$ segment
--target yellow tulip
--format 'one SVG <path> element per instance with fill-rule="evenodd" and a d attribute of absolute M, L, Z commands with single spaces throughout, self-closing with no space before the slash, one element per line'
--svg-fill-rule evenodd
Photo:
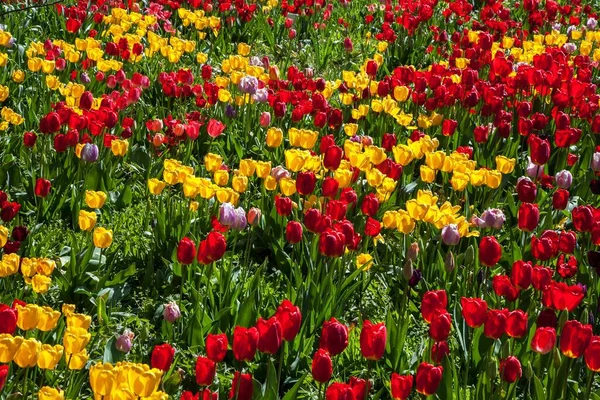
<path fill-rule="evenodd" d="M 229 180 L 229 175 L 228 171 L 223 169 L 220 169 L 214 172 L 213 178 L 214 182 L 219 186 L 226 186 Z"/>
<path fill-rule="evenodd" d="M 67 321 L 67 328 L 81 328 L 87 330 L 89 329 L 91 322 L 91 317 L 87 315 L 70 311 L 69 314 L 65 313 Z M 65 311 L 63 308 L 63 313 Z"/>
<path fill-rule="evenodd" d="M 498 170 L 503 174 L 508 174 L 513 173 L 516 162 L 517 161 L 513 158 L 508 158 L 500 155 L 495 157 L 497 171 Z"/>
<path fill-rule="evenodd" d="M 431 183 L 434 182 L 437 170 L 432 169 L 426 165 L 421 165 L 420 168 L 420 176 L 422 181 L 427 183 Z"/>
<path fill-rule="evenodd" d="M 415 221 L 407 212 L 403 210 L 399 210 L 396 216 L 397 222 L 396 222 L 398 230 L 404 234 L 408 234 L 412 232 L 415 227 Z"/>
<path fill-rule="evenodd" d="M 272 176 L 270 175 L 265 178 L 263 183 L 266 190 L 271 191 L 275 190 L 277 187 L 277 180 Z"/>
<path fill-rule="evenodd" d="M 473 171 L 469 176 L 470 182 L 473 186 L 480 186 L 484 184 L 485 184 L 486 179 L 487 175 L 487 170 L 483 169 Z"/>
<path fill-rule="evenodd" d="M 409 146 L 405 145 L 400 145 L 393 147 L 392 151 L 394 156 L 395 162 L 403 166 L 405 166 L 411 162 L 415 157 L 412 150 Z"/>
<path fill-rule="evenodd" d="M 486 180 L 485 184 L 491 189 L 495 189 L 499 187 L 502 180 L 502 174 L 497 170 L 489 170 L 486 176 Z"/>
<path fill-rule="evenodd" d="M 75 311 L 76 307 L 75 305 L 66 303 L 62 305 L 61 310 L 64 316 L 65 315 L 67 317 L 71 316 Z"/>
<path fill-rule="evenodd" d="M 154 392 L 151 396 L 141 398 L 143 399 L 141 400 L 169 400 L 169 396 L 167 393 L 160 391 L 156 391 L 158 392 Z"/>
<path fill-rule="evenodd" d="M 29 58 L 27 63 L 28 67 L 29 70 L 33 72 L 38 72 L 42 67 L 42 59 L 38 58 L 39 57 L 35 57 L 33 58 Z"/>
<path fill-rule="evenodd" d="M 334 171 L 334 178 L 338 183 L 340 189 L 342 189 L 350 186 L 351 181 L 353 174 L 353 170 L 348 168 L 341 168 L 341 167 Z"/>
<path fill-rule="evenodd" d="M 284 177 L 279 180 L 279 186 L 281 190 L 281 191 L 284 195 L 289 197 L 296 193 L 296 181 L 293 179 L 288 177 Z"/>
<path fill-rule="evenodd" d="M 308 159 L 309 155 L 308 151 L 295 149 L 285 150 L 285 156 L 286 168 L 293 172 L 297 172 L 302 169 L 306 160 Z"/>
<path fill-rule="evenodd" d="M 22 343 L 24 339 L 20 336 L 14 337 L 8 334 L 0 334 L 0 363 L 7 363 L 11 362 L 14 358 Z"/>
<path fill-rule="evenodd" d="M 111 245 L 113 238 L 113 234 L 112 230 L 108 230 L 102 227 L 99 227 L 94 230 L 93 235 L 93 242 L 96 247 L 103 249 L 107 248 Z"/>
<path fill-rule="evenodd" d="M 221 166 L 223 162 L 223 158 L 219 155 L 212 153 L 208 153 L 204 158 L 204 163 L 206 170 L 210 172 L 214 172 L 218 170 Z"/>
<path fill-rule="evenodd" d="M 344 131 L 346 135 L 351 137 L 356 135 L 356 134 L 358 130 L 358 125 L 353 123 L 346 123 L 348 124 L 344 124 Z"/>
<path fill-rule="evenodd" d="M 282 142 L 283 138 L 283 133 L 281 129 L 273 127 L 272 127 L 268 129 L 266 137 L 266 145 L 272 148 L 276 148 L 280 146 Z"/>
<path fill-rule="evenodd" d="M 4 247 L 6 244 L 8 240 L 9 232 L 7 228 L 3 225 L 1 225 L 0 228 L 0 248 Z"/>
<path fill-rule="evenodd" d="M 256 163 L 254 160 L 250 159 L 242 159 L 241 161 L 240 159 L 239 169 L 239 173 L 244 176 L 249 177 L 253 176 L 256 169 Z"/>
<path fill-rule="evenodd" d="M 197 201 L 191 201 L 189 206 L 189 210 L 194 212 L 198 210 L 199 204 Z"/>
<path fill-rule="evenodd" d="M 373 257 L 369 254 L 365 253 L 361 253 L 363 254 L 359 254 L 356 258 L 356 263 L 357 269 L 361 269 L 365 271 L 369 270 L 372 267 L 373 263 Z"/>
<path fill-rule="evenodd" d="M 97 216 L 96 212 L 89 212 L 84 210 L 80 210 L 78 220 L 80 229 L 87 232 L 91 231 L 94 227 L 97 221 Z"/>
<path fill-rule="evenodd" d="M 84 348 L 84 350 L 78 353 L 73 354 L 67 353 L 65 357 L 68 363 L 68 369 L 73 370 L 80 370 L 84 368 L 89 358 L 88 352 Z"/>
<path fill-rule="evenodd" d="M 161 380 L 162 375 L 162 371 L 155 368 L 145 371 L 138 374 L 137 375 L 131 386 L 135 394 L 142 397 L 147 397 L 152 395 L 157 390 Z"/>
<path fill-rule="evenodd" d="M 467 174 L 456 171 L 454 171 L 451 180 L 451 184 L 454 190 L 457 191 L 461 191 L 465 189 L 470 180 L 469 176 Z"/>
<path fill-rule="evenodd" d="M 12 78 L 14 82 L 19 83 L 23 82 L 25 78 L 25 74 L 23 70 L 14 70 L 12 74 Z"/>
<path fill-rule="evenodd" d="M 89 342 L 91 338 L 91 334 L 84 328 L 68 327 L 64 333 L 63 342 L 64 348 L 67 353 L 79 353 L 86 347 Z"/>
<path fill-rule="evenodd" d="M 38 356 L 41 350 L 41 344 L 38 340 L 34 339 L 24 339 L 21 344 L 15 355 L 13 360 L 19 367 L 24 368 L 29 368 L 35 366 L 37 363 Z"/>
<path fill-rule="evenodd" d="M 54 370 L 61 359 L 63 355 L 64 350 L 63 346 L 59 345 L 52 346 L 48 344 L 43 344 L 37 360 L 37 364 L 40 369 L 45 369 Z"/>
<path fill-rule="evenodd" d="M 203 178 L 199 178 L 192 176 L 188 176 L 185 180 L 183 186 L 183 190 L 185 198 L 193 198 L 197 196 L 200 192 L 201 188 L 201 179 Z"/>
<path fill-rule="evenodd" d="M 55 328 L 59 319 L 61 315 L 60 311 L 56 311 L 49 307 L 43 306 L 39 311 L 38 315 L 38 319 L 37 328 L 42 331 L 46 332 L 51 330 Z"/>
<path fill-rule="evenodd" d="M 419 203 L 416 199 L 411 199 L 406 202 L 406 210 L 409 216 L 413 219 L 418 220 L 422 220 L 425 216 L 430 206 L 426 204 Z"/>
<path fill-rule="evenodd" d="M 200 196 L 204 199 L 209 199 L 213 197 L 215 193 L 215 188 L 218 188 L 218 186 L 212 184 L 212 182 L 207 178 L 201 178 L 200 187 Z"/>
<path fill-rule="evenodd" d="M 39 321 L 39 317 L 41 309 L 38 305 L 32 304 L 28 304 L 24 306 L 18 305 L 17 304 L 16 309 L 18 312 L 17 326 L 21 329 L 27 331 L 36 328 Z"/>
<path fill-rule="evenodd" d="M 85 194 L 85 201 L 87 206 L 91 208 L 99 209 L 103 207 L 107 198 L 107 194 L 101 191 L 92 191 L 88 190 Z"/>
<path fill-rule="evenodd" d="M 104 364 L 100 363 L 91 367 L 89 373 L 90 385 L 95 395 L 106 396 L 112 394 L 117 385 L 117 370 L 109 363 Z"/>
<path fill-rule="evenodd" d="M 52 283 L 52 279 L 49 277 L 43 275 L 37 274 L 32 278 L 31 279 L 31 287 L 32 285 L 34 293 L 39 293 L 43 294 L 47 292 L 50 288 L 50 286 Z"/>
<path fill-rule="evenodd" d="M 178 183 L 178 175 L 177 171 L 173 170 L 169 170 L 165 169 L 163 172 L 163 177 L 164 181 L 170 185 L 173 185 Z"/>
<path fill-rule="evenodd" d="M 368 184 L 373 187 L 377 187 L 382 183 L 385 176 L 383 173 L 376 168 L 372 168 L 366 172 L 366 176 Z"/>
<path fill-rule="evenodd" d="M 271 162 L 258 161 L 257 160 L 255 164 L 256 168 L 255 170 L 257 177 L 264 179 L 270 174 L 271 170 Z"/>
<path fill-rule="evenodd" d="M 247 190 L 248 184 L 248 179 L 246 176 L 242 175 L 235 175 L 232 179 L 232 187 L 236 192 L 241 193 L 245 192 Z"/>
<path fill-rule="evenodd" d="M 41 400 L 63 400 L 65 399 L 64 392 L 61 390 L 44 386 L 39 390 L 38 395 L 38 399 Z"/>
<path fill-rule="evenodd" d="M 242 56 L 248 56 L 252 47 L 247 44 L 243 43 L 239 43 L 237 47 L 238 54 Z"/>
<path fill-rule="evenodd" d="M 10 92 L 8 87 L 6 86 L 0 85 L 0 103 L 5 101 L 8 97 Z"/>
<path fill-rule="evenodd" d="M 128 141 L 127 140 L 117 139 L 113 139 L 111 143 L 111 150 L 114 156 L 123 156 L 127 153 L 129 145 Z"/>
<path fill-rule="evenodd" d="M 155 178 L 152 178 L 148 180 L 148 186 L 150 193 L 154 194 L 155 195 L 160 195 L 164 189 L 166 185 L 166 182 L 159 180 Z"/>
<path fill-rule="evenodd" d="M 385 212 L 383 216 L 382 223 L 383 227 L 387 229 L 393 229 L 397 228 L 397 213 L 398 212 L 389 210 Z"/>

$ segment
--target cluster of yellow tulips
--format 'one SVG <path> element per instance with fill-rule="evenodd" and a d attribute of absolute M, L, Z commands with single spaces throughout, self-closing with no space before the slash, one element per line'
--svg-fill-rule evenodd
<path fill-rule="evenodd" d="M 91 191 L 87 190 L 85 196 L 85 202 L 88 207 L 92 209 L 99 210 L 97 211 L 90 211 L 80 210 L 78 220 L 80 229 L 87 232 L 94 230 L 93 235 L 93 240 L 94 246 L 103 249 L 107 248 L 112 244 L 113 236 L 112 230 L 101 227 L 95 227 L 97 220 L 98 213 L 103 206 L 107 198 L 106 193 L 101 191 Z"/>
<path fill-rule="evenodd" d="M 133 400 L 137 399 L 158 400 L 166 400 L 170 397 L 165 393 L 158 390 L 163 373 L 164 372 L 156 368 L 151 368 L 147 365 L 143 364 L 124 362 L 119 362 L 114 365 L 107 363 L 99 363 L 91 367 L 89 372 L 90 384 L 94 394 L 94 399 L 99 400 Z"/>

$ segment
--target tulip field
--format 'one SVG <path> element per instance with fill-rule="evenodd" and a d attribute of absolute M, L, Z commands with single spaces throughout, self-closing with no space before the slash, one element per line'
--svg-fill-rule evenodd
<path fill-rule="evenodd" d="M 0 399 L 189 400 L 340 400 L 429 399 L 447 400 L 548 399 L 600 400 L 600 4 L 589 0 L 466 1 L 462 0 L 4 0 L 0 6 Z"/>

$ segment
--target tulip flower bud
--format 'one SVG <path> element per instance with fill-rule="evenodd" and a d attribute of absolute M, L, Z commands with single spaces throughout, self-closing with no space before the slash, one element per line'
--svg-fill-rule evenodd
<path fill-rule="evenodd" d="M 131 349 L 133 345 L 133 340 L 135 336 L 133 332 L 128 329 L 125 329 L 121 335 L 117 337 L 117 339 L 115 345 L 116 349 L 124 353 L 128 353 Z"/>
<path fill-rule="evenodd" d="M 248 211 L 247 218 L 247 222 L 252 226 L 257 226 L 260 221 L 262 214 L 260 209 L 255 207 L 253 207 Z"/>
<path fill-rule="evenodd" d="M 413 242 L 410 246 L 407 253 L 407 257 L 413 262 L 415 262 L 417 258 L 419 251 L 419 246 L 417 242 Z"/>
<path fill-rule="evenodd" d="M 475 256 L 474 249 L 473 245 L 469 245 L 465 253 L 464 263 L 467 267 L 472 265 Z"/>
<path fill-rule="evenodd" d="M 509 341 L 505 341 L 502 346 L 501 349 L 501 357 L 502 359 L 506 359 L 510 354 L 510 345 Z"/>
<path fill-rule="evenodd" d="M 530 379 L 533 377 L 533 369 L 531 365 L 531 362 L 528 362 L 523 372 L 523 374 L 525 377 L 525 378 L 529 380 Z"/>
<path fill-rule="evenodd" d="M 559 349 L 556 347 L 554 348 L 553 357 L 553 362 L 554 368 L 558 369 L 560 367 L 561 363 L 561 357 Z"/>
<path fill-rule="evenodd" d="M 561 313 L 558 322 L 558 327 L 561 328 L 562 328 L 568 319 L 568 312 L 564 313 Z"/>
<path fill-rule="evenodd" d="M 163 316 L 166 321 L 172 323 L 179 319 L 181 317 L 181 313 L 179 308 L 176 302 L 172 301 L 164 305 Z"/>
<path fill-rule="evenodd" d="M 265 128 L 271 125 L 271 115 L 270 113 L 265 111 L 261 113 L 259 123 L 260 121 L 260 125 Z"/>
<path fill-rule="evenodd" d="M 409 257 L 405 263 L 402 271 L 403 275 L 406 280 L 410 280 L 412 278 L 413 274 L 413 268 L 411 259 Z"/>
<path fill-rule="evenodd" d="M 414 287 L 419 283 L 422 278 L 422 273 L 419 269 L 415 269 L 413 272 L 413 274 L 408 283 L 409 283 L 409 286 Z"/>
<path fill-rule="evenodd" d="M 454 258 L 453 253 L 452 251 L 449 251 L 446 256 L 444 262 L 445 268 L 447 272 L 451 272 L 454 270 L 455 266 L 455 262 Z"/>

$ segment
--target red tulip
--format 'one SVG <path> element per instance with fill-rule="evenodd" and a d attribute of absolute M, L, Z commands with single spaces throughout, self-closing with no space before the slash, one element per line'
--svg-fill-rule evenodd
<path fill-rule="evenodd" d="M 360 400 L 355 398 L 354 393 L 351 386 L 344 383 L 336 382 L 328 387 L 325 396 L 325 400 Z"/>
<path fill-rule="evenodd" d="M 6 382 L 8 376 L 9 370 L 9 366 L 7 365 L 0 365 L 0 393 L 1 393 Z"/>
<path fill-rule="evenodd" d="M 480 263 L 486 266 L 491 267 L 498 263 L 502 255 L 502 248 L 495 237 L 490 236 L 486 236 L 481 239 L 479 246 L 479 257 Z"/>
<path fill-rule="evenodd" d="M 210 359 L 206 357 L 198 356 L 195 367 L 196 381 L 198 385 L 203 386 L 209 386 L 213 383 L 216 371 L 216 366 L 215 362 Z"/>
<path fill-rule="evenodd" d="M 185 265 L 189 265 L 193 262 L 195 258 L 197 253 L 195 244 L 190 238 L 185 237 L 178 243 L 177 254 L 177 258 L 178 262 Z"/>
<path fill-rule="evenodd" d="M 283 339 L 286 341 L 293 341 L 300 329 L 302 318 L 300 308 L 296 306 L 288 300 L 286 298 L 278 308 L 275 314 L 276 317 L 280 323 L 282 328 Z"/>
<path fill-rule="evenodd" d="M 536 352 L 542 354 L 547 354 L 553 349 L 557 339 L 556 334 L 556 330 L 551 327 L 538 327 L 531 342 L 531 349 Z"/>
<path fill-rule="evenodd" d="M 448 356 L 450 353 L 449 347 L 447 342 L 445 341 L 440 341 L 442 342 L 437 342 L 432 346 L 431 353 L 432 359 L 435 363 L 440 364 L 445 356 Z"/>
<path fill-rule="evenodd" d="M 94 102 L 94 98 L 91 92 L 89 91 L 84 91 L 84 92 L 81 96 L 79 102 L 79 107 L 83 110 L 90 110 L 92 107 Z"/>
<path fill-rule="evenodd" d="M 362 400 L 367 398 L 368 392 L 370 388 L 366 380 L 352 376 L 351 376 L 349 381 L 349 385 L 352 389 L 354 396 L 355 400 Z"/>
<path fill-rule="evenodd" d="M 458 125 L 458 122 L 454 120 L 449 119 L 445 119 L 442 124 L 442 134 L 445 136 L 450 136 L 454 135 L 455 132 Z"/>
<path fill-rule="evenodd" d="M 501 379 L 506 382 L 510 383 L 514 382 L 522 376 L 522 370 L 520 361 L 515 356 L 510 356 L 504 360 L 500 362 L 499 370 Z"/>
<path fill-rule="evenodd" d="M 221 135 L 225 128 L 225 125 L 221 122 L 217 120 L 213 119 L 210 119 L 207 125 L 207 132 L 210 137 L 215 138 Z"/>
<path fill-rule="evenodd" d="M 565 323 L 562 330 L 560 340 L 560 351 L 566 356 L 570 358 L 577 358 L 583 355 L 591 340 L 593 334 L 591 325 L 584 325 L 575 320 L 570 320 Z"/>
<path fill-rule="evenodd" d="M 333 317 L 328 321 L 324 322 L 321 335 L 319 347 L 328 351 L 333 356 L 337 355 L 343 352 L 348 345 L 348 328 L 346 325 L 342 324 Z"/>
<path fill-rule="evenodd" d="M 319 241 L 319 250 L 320 254 L 330 257 L 340 257 L 344 254 L 345 241 L 345 237 L 342 233 L 332 229 L 327 228 L 320 236 Z"/>
<path fill-rule="evenodd" d="M 248 361 L 254 358 L 258 343 L 259 337 L 258 331 L 255 327 L 247 328 L 236 326 L 234 330 L 233 345 L 233 349 L 234 357 L 239 361 Z"/>
<path fill-rule="evenodd" d="M 564 310 L 573 311 L 581 302 L 585 296 L 585 293 L 583 287 L 579 285 L 574 285 L 570 286 L 563 282 L 556 282 L 552 281 L 547 289 L 543 293 L 543 297 L 542 299 L 545 306 L 554 308 L 557 310 Z"/>
<path fill-rule="evenodd" d="M 377 73 L 378 68 L 378 64 L 374 61 L 373 60 L 369 60 L 366 65 L 365 71 L 370 78 L 374 78 Z"/>
<path fill-rule="evenodd" d="M 545 291 L 549 287 L 552 280 L 553 270 L 542 266 L 535 266 L 532 270 L 532 283 L 535 289 L 541 291 Z"/>
<path fill-rule="evenodd" d="M 277 213 L 282 216 L 287 216 L 291 214 L 293 205 L 291 199 L 287 197 L 283 197 L 277 196 L 275 198 L 275 205 Z"/>
<path fill-rule="evenodd" d="M 331 358 L 329 354 L 326 350 L 322 349 L 318 349 L 316 353 L 314 354 L 312 362 L 312 376 L 314 380 L 320 383 L 328 382 L 331 378 L 333 370 L 332 362 Z"/>
<path fill-rule="evenodd" d="M 310 208 L 304 215 L 304 224 L 310 232 L 317 233 L 322 233 L 326 229 L 331 227 L 331 220 L 329 217 L 322 215 L 320 211 L 314 208 Z"/>
<path fill-rule="evenodd" d="M 30 148 L 34 146 L 36 142 L 37 137 L 35 133 L 30 131 L 24 133 L 23 142 L 25 146 Z"/>
<path fill-rule="evenodd" d="M 428 396 L 434 394 L 437 390 L 442 378 L 443 370 L 443 366 L 434 366 L 426 362 L 422 362 L 417 369 L 416 378 L 416 388 L 418 393 Z"/>
<path fill-rule="evenodd" d="M 365 196 L 361 205 L 361 209 L 362 213 L 369 216 L 374 217 L 377 212 L 379 208 L 379 201 L 376 196 L 372 193 L 370 193 Z"/>
<path fill-rule="evenodd" d="M 227 352 L 228 346 L 228 340 L 226 334 L 208 334 L 205 343 L 206 351 L 208 358 L 215 362 L 221 362 L 225 357 Z"/>
<path fill-rule="evenodd" d="M 452 320 L 451 316 L 448 312 L 444 311 L 440 311 L 440 313 L 436 314 L 433 318 L 430 325 L 429 330 L 429 335 L 437 342 L 445 341 L 449 336 L 452 324 Z"/>
<path fill-rule="evenodd" d="M 515 338 L 522 338 L 527 332 L 528 318 L 528 314 L 519 309 L 509 312 L 506 322 L 506 327 L 505 331 L 508 336 Z"/>
<path fill-rule="evenodd" d="M 408 399 L 412 389 L 413 383 L 413 375 L 406 375 L 402 376 L 396 373 L 392 373 L 391 378 L 391 390 L 392 398 L 396 400 L 404 400 Z"/>
<path fill-rule="evenodd" d="M 509 313 L 507 309 L 489 309 L 486 314 L 486 317 L 484 325 L 484 336 L 494 339 L 498 339 L 505 333 L 506 327 L 506 323 Z"/>
<path fill-rule="evenodd" d="M 222 258 L 226 250 L 226 240 L 224 236 L 220 233 L 215 231 L 211 231 L 208 235 L 206 239 L 202 241 L 199 247 L 198 252 L 198 261 L 203 264 L 209 264 Z"/>
<path fill-rule="evenodd" d="M 486 316 L 487 310 L 487 304 L 485 300 L 477 298 L 471 298 L 461 297 L 462 314 L 468 326 L 472 328 L 477 328 L 484 324 Z"/>
<path fill-rule="evenodd" d="M 314 173 L 310 171 L 306 172 L 298 172 L 296 180 L 296 189 L 300 195 L 310 195 L 314 191 L 316 183 L 316 177 Z"/>
<path fill-rule="evenodd" d="M 339 183 L 334 178 L 330 177 L 326 177 L 323 181 L 322 186 L 322 196 L 325 197 L 332 198 L 336 197 L 337 194 L 339 189 Z"/>
<path fill-rule="evenodd" d="M 288 221 L 286 228 L 286 235 L 285 235 L 287 243 L 294 244 L 299 243 L 302 239 L 302 226 L 299 222 L 295 221 Z"/>
<path fill-rule="evenodd" d="M 372 237 L 378 236 L 381 230 L 381 223 L 377 220 L 371 217 L 368 217 L 365 226 L 365 235 Z"/>
<path fill-rule="evenodd" d="M 497 275 L 493 277 L 492 286 L 495 292 L 498 296 L 505 297 L 509 301 L 514 301 L 519 297 L 520 289 L 512 283 L 510 279 L 505 275 Z"/>
<path fill-rule="evenodd" d="M 514 262 L 512 267 L 511 274 L 511 282 L 516 286 L 524 290 L 528 289 L 531 284 L 532 280 L 533 268 L 531 262 L 526 262 L 519 260 Z"/>
<path fill-rule="evenodd" d="M 590 206 L 579 206 L 574 208 L 573 208 L 571 217 L 573 225 L 578 232 L 590 232 L 595 221 L 593 211 Z"/>
<path fill-rule="evenodd" d="M 518 211 L 518 228 L 523 231 L 528 232 L 533 231 L 537 226 L 539 222 L 539 217 L 540 217 L 538 205 L 530 203 L 522 203 Z"/>
<path fill-rule="evenodd" d="M 551 150 L 549 141 L 546 139 L 542 139 L 535 135 L 530 135 L 528 141 L 530 149 L 530 153 L 531 161 L 535 164 L 541 166 L 547 163 L 550 157 Z"/>
<path fill-rule="evenodd" d="M 251 400 L 253 396 L 253 383 L 251 374 L 243 374 L 237 371 L 236 371 L 232 382 L 232 386 L 229 393 L 229 399 L 237 398 L 237 400 Z"/>
<path fill-rule="evenodd" d="M 78 20 L 73 18 L 68 18 L 66 22 L 66 28 L 68 32 L 73 33 L 77 32 L 80 28 L 82 24 L 81 21 Z"/>
<path fill-rule="evenodd" d="M 585 362 L 588 368 L 592 371 L 596 372 L 600 372 L 600 336 L 593 336 L 588 347 L 587 348 L 584 354 Z M 1 389 L 1 381 L 0 383 L 0 391 Z"/>
<path fill-rule="evenodd" d="M 387 152 L 391 152 L 394 146 L 396 146 L 397 142 L 397 138 L 395 134 L 391 133 L 385 133 L 382 138 L 382 146 Z"/>
<path fill-rule="evenodd" d="M 172 363 L 174 358 L 175 350 L 172 346 L 166 343 L 159 345 L 155 346 L 152 352 L 151 357 L 151 364 L 152 368 L 156 368 L 166 372 L 170 369 Z"/>
<path fill-rule="evenodd" d="M 325 149 L 323 160 L 323 165 L 325 169 L 332 170 L 337 170 L 339 167 L 342 159 L 343 151 L 341 147 L 334 145 L 332 145 Z"/>
<path fill-rule="evenodd" d="M 570 195 L 569 191 L 565 189 L 557 189 L 552 198 L 552 205 L 555 210 L 563 210 L 567 207 Z"/>
<path fill-rule="evenodd" d="M 17 319 L 18 315 L 16 310 L 4 304 L 0 304 L 0 334 L 8 334 L 13 335 L 16 329 L 17 325 Z"/>
<path fill-rule="evenodd" d="M 387 336 L 387 332 L 385 324 L 382 322 L 377 324 L 373 324 L 368 320 L 366 320 L 361 331 L 360 340 L 361 354 L 367 359 L 376 361 L 382 358 L 385 351 Z"/>
<path fill-rule="evenodd" d="M 528 203 L 532 203 L 535 201 L 537 194 L 537 188 L 536 184 L 526 177 L 518 179 L 516 186 L 516 190 L 518 197 L 521 202 Z"/>
<path fill-rule="evenodd" d="M 330 217 L 333 220 L 341 220 L 345 219 L 346 214 L 347 210 L 347 203 L 343 201 L 337 200 L 332 200 L 327 203 L 326 210 L 326 215 Z"/>
<path fill-rule="evenodd" d="M 35 196 L 43 198 L 47 197 L 50 191 L 51 187 L 51 182 L 48 180 L 43 178 L 39 178 L 36 180 L 35 189 Z"/>
<path fill-rule="evenodd" d="M 275 354 L 280 348 L 282 341 L 282 327 L 275 315 L 267 320 L 260 318 L 258 320 L 256 326 L 259 335 L 257 347 L 262 353 L 271 354 Z"/>
<path fill-rule="evenodd" d="M 562 231 L 559 236 L 559 251 L 568 254 L 573 254 L 577 241 L 575 232 L 571 231 Z"/>
<path fill-rule="evenodd" d="M 442 290 L 433 291 L 429 291 L 424 294 L 421 305 L 421 313 L 424 319 L 427 323 L 431 323 L 434 317 L 441 312 L 445 312 L 447 307 L 448 302 L 447 297 L 446 291 L 442 289 Z"/>

